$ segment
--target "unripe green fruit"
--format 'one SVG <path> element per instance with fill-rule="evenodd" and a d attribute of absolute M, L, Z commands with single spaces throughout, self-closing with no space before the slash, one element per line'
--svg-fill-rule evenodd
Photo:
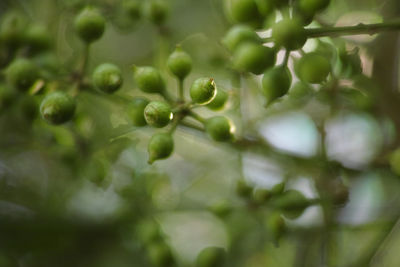
<path fill-rule="evenodd" d="M 137 85 L 141 91 L 148 93 L 160 93 L 165 90 L 165 83 L 163 78 L 158 70 L 154 68 L 149 66 L 143 67 L 138 67 L 134 66 L 133 68 L 134 76 L 134 81 L 135 79 Z"/>
<path fill-rule="evenodd" d="M 47 95 L 43 100 L 40 106 L 40 111 L 42 116 L 47 122 L 55 125 L 64 123 L 70 120 L 73 116 L 76 108 L 76 104 L 74 99 L 64 92 L 60 91 L 56 91 Z"/>
<path fill-rule="evenodd" d="M 252 198 L 255 203 L 259 204 L 263 204 L 268 202 L 272 195 L 270 190 L 266 189 L 259 189 L 261 188 L 254 190 Z"/>
<path fill-rule="evenodd" d="M 305 30 L 302 25 L 302 20 L 295 18 L 293 19 L 284 19 L 275 24 L 272 28 L 272 37 L 275 43 L 275 47 L 284 47 L 289 50 L 296 50 L 302 48 L 305 43 L 307 39 L 306 35 Z"/>
<path fill-rule="evenodd" d="M 285 182 L 280 182 L 282 183 L 275 184 L 271 189 L 271 195 L 279 195 L 283 193 L 285 189 L 285 184 L 286 186 Z"/>
<path fill-rule="evenodd" d="M 330 1 L 331 0 L 299 0 L 297 5 L 300 11 L 307 15 L 313 15 L 320 11 L 324 9 L 329 5 Z"/>
<path fill-rule="evenodd" d="M 190 56 L 186 52 L 182 50 L 182 48 L 178 46 L 175 50 L 169 57 L 167 61 L 167 66 L 171 73 L 181 80 L 183 80 L 190 72 L 192 68 L 192 60 Z"/>
<path fill-rule="evenodd" d="M 147 18 L 152 22 L 157 25 L 160 25 L 165 22 L 166 19 L 168 14 L 168 6 L 166 1 L 164 0 L 150 0 L 149 2 L 148 0 L 144 7 L 144 12 Z"/>
<path fill-rule="evenodd" d="M 134 126 L 143 126 L 147 125 L 147 123 L 144 116 L 144 111 L 145 107 L 149 104 L 149 100 L 145 98 L 141 97 L 135 97 L 129 105 L 128 108 L 128 114 L 131 121 Z"/>
<path fill-rule="evenodd" d="M 80 38 L 87 43 L 91 43 L 101 38 L 104 32 L 105 28 L 105 19 L 97 9 L 90 7 L 86 7 L 79 13 L 75 19 L 74 23 L 75 29 Z"/>
<path fill-rule="evenodd" d="M 216 116 L 206 120 L 205 125 L 206 131 L 211 138 L 216 141 L 223 142 L 232 140 L 234 131 L 234 128 L 231 122 L 226 117 L 222 116 Z"/>
<path fill-rule="evenodd" d="M 104 92 L 110 94 L 118 90 L 121 86 L 123 82 L 122 74 L 120 69 L 116 65 L 108 63 L 105 63 L 100 65 L 94 70 L 93 77 L 93 82 L 95 86 L 95 87 Z"/>
<path fill-rule="evenodd" d="M 225 200 L 220 200 L 218 201 L 213 203 L 209 206 L 209 210 L 215 215 L 222 218 L 227 216 L 227 215 L 231 213 L 232 209 L 231 205 Z"/>
<path fill-rule="evenodd" d="M 147 123 L 152 126 L 159 128 L 163 127 L 169 124 L 173 117 L 173 114 L 170 105 L 164 102 L 158 101 L 152 101 L 145 107 L 144 112 L 144 116 Z"/>
<path fill-rule="evenodd" d="M 151 164 L 155 161 L 158 160 L 167 158 L 172 154 L 174 147 L 174 143 L 172 135 L 168 133 L 157 133 L 152 136 L 149 142 L 148 147 L 149 158 L 148 163 Z"/>
<path fill-rule="evenodd" d="M 313 92 L 313 90 L 309 84 L 304 82 L 298 81 L 300 82 L 298 82 L 292 86 L 292 87 L 289 91 L 289 96 L 295 99 L 298 99 L 309 94 Z"/>
<path fill-rule="evenodd" d="M 51 46 L 51 37 L 48 30 L 44 26 L 40 25 L 34 25 L 30 27 L 29 27 L 25 34 L 25 41 L 26 43 L 29 47 L 32 52 L 40 52 L 47 49 Z"/>
<path fill-rule="evenodd" d="M 222 42 L 229 50 L 233 51 L 241 44 L 247 42 L 253 42 L 259 44 L 263 43 L 261 39 L 258 35 L 251 27 L 244 25 L 234 25 L 233 27 L 229 29 L 222 41 Z"/>
<path fill-rule="evenodd" d="M 196 267 L 219 267 L 223 266 L 225 259 L 225 251 L 223 248 L 219 247 L 206 247 L 199 253 L 196 259 Z"/>
<path fill-rule="evenodd" d="M 206 105 L 208 109 L 215 110 L 215 111 L 223 109 L 227 102 L 229 96 L 228 93 L 221 89 L 218 89 L 216 95 L 212 101 Z"/>
<path fill-rule="evenodd" d="M 2 42 L 9 46 L 14 48 L 19 46 L 23 42 L 25 29 L 26 29 L 27 22 L 25 18 L 20 14 L 16 12 L 11 12 L 5 14 L 1 22 L 0 31 L 0 42 Z"/>
<path fill-rule="evenodd" d="M 283 235 L 286 229 L 286 225 L 284 220 L 281 215 L 277 212 L 274 212 L 267 217 L 266 223 L 266 227 L 270 235 L 273 242 L 277 243 L 282 235 Z"/>
<path fill-rule="evenodd" d="M 330 62 L 327 58 L 320 55 L 316 53 L 308 53 L 300 58 L 299 62 L 298 62 L 296 67 L 297 73 L 299 78 L 304 81 L 310 83 L 321 83 L 325 81 L 330 72 L 331 68 Z"/>
<path fill-rule="evenodd" d="M 257 18 L 260 17 L 260 12 L 259 14 L 258 8 L 254 0 L 227 0 L 227 7 L 229 15 L 235 22 L 244 23 L 252 21 Z"/>
<path fill-rule="evenodd" d="M 22 58 L 18 58 L 11 63 L 8 67 L 6 71 L 6 79 L 12 86 L 21 91 L 27 91 L 39 77 L 39 73 L 37 68 L 30 60 Z"/>
<path fill-rule="evenodd" d="M 136 20 L 140 19 L 141 15 L 142 15 L 141 11 L 142 7 L 141 2 L 137 0 L 125 0 L 123 4 L 123 7 L 125 11 L 129 16 L 132 20 Z"/>
<path fill-rule="evenodd" d="M 275 5 L 274 0 L 255 0 L 256 3 L 258 8 L 259 13 L 265 17 L 271 15 L 271 14 L 274 10 L 275 9 Z"/>
<path fill-rule="evenodd" d="M 194 103 L 201 104 L 206 104 L 212 101 L 215 96 L 217 92 L 216 85 L 213 79 L 211 78 L 200 78 L 196 80 L 195 80 L 192 85 L 190 89 L 190 96 Z"/>
<path fill-rule="evenodd" d="M 148 253 L 149 259 L 152 264 L 157 267 L 172 267 L 174 263 L 174 258 L 172 254 L 171 249 L 165 244 L 161 242 L 157 242 L 159 243 L 154 243 L 148 246 Z"/>
<path fill-rule="evenodd" d="M 268 104 L 277 99 L 285 95 L 288 91 L 290 87 L 292 78 L 289 69 L 285 67 L 278 67 L 265 71 L 264 75 L 262 80 L 263 92 L 267 100 Z"/>
<path fill-rule="evenodd" d="M 243 179 L 241 179 L 237 181 L 235 190 L 237 195 L 241 197 L 246 198 L 250 197 L 253 191 L 253 187 L 252 187 L 246 183 Z"/>
<path fill-rule="evenodd" d="M 296 190 L 287 190 L 289 191 L 285 191 L 282 195 L 275 199 L 274 203 L 273 203 L 275 208 L 279 209 L 283 212 L 284 216 L 290 219 L 295 219 L 299 217 L 303 212 L 310 204 L 310 201 L 300 192 Z"/>
<path fill-rule="evenodd" d="M 258 75 L 264 72 L 267 68 L 272 67 L 275 63 L 276 57 L 275 53 L 273 49 L 260 44 L 250 43 L 244 43 L 237 48 L 234 53 L 233 58 L 233 66 L 238 70 L 242 71 L 251 72 Z"/>

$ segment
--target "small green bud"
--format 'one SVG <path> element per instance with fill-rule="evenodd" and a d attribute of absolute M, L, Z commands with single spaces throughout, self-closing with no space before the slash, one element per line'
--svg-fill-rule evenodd
<path fill-rule="evenodd" d="M 148 163 L 151 164 L 155 161 L 158 160 L 167 158 L 172 154 L 174 147 L 174 143 L 172 135 L 168 133 L 157 133 L 152 136 L 148 145 L 148 149 L 149 157 Z"/>
<path fill-rule="evenodd" d="M 73 116 L 76 108 L 76 104 L 74 99 L 64 92 L 60 91 L 56 91 L 47 95 L 43 100 L 40 106 L 40 111 L 42 116 L 48 123 L 55 124 L 61 124 L 66 122 L 70 120 Z"/>
<path fill-rule="evenodd" d="M 154 243 L 149 245 L 147 249 L 148 249 L 148 256 L 150 261 L 154 266 L 159 267 L 172 267 L 174 263 L 174 258 L 172 254 L 171 249 L 166 244 L 162 242 L 157 242 L 159 243 Z"/>
<path fill-rule="evenodd" d="M 271 238 L 274 243 L 278 243 L 278 242 L 280 238 L 284 233 L 286 229 L 286 225 L 284 220 L 281 215 L 277 212 L 274 212 L 267 217 L 266 224 L 266 228 L 271 237 Z"/>
<path fill-rule="evenodd" d="M 160 128 L 164 127 L 169 124 L 173 117 L 173 114 L 170 105 L 167 103 L 159 101 L 152 101 L 145 107 L 144 111 L 144 115 L 146 122 L 150 125 L 155 127 Z"/>
<path fill-rule="evenodd" d="M 233 65 L 237 70 L 242 71 L 251 72 L 258 75 L 264 72 L 268 68 L 272 67 L 275 63 L 276 57 L 275 53 L 273 49 L 260 44 L 250 43 L 244 43 L 237 48 L 234 53 L 233 58 Z"/>
<path fill-rule="evenodd" d="M 128 114 L 131 121 L 134 126 L 143 126 L 147 125 L 146 118 L 145 120 L 144 113 L 145 107 L 149 104 L 149 100 L 145 98 L 141 97 L 135 97 L 129 105 L 128 108 Z"/>
<path fill-rule="evenodd" d="M 212 101 L 206 105 L 206 107 L 212 110 L 216 110 L 215 111 L 223 109 L 227 102 L 229 97 L 228 93 L 221 89 L 218 89 L 216 95 Z"/>
<path fill-rule="evenodd" d="M 251 195 L 253 191 L 253 187 L 252 187 L 246 183 L 243 179 L 241 179 L 237 181 L 236 186 L 236 194 L 241 197 L 245 198 L 249 198 Z"/>
<path fill-rule="evenodd" d="M 79 13 L 75 19 L 74 23 L 75 29 L 77 33 L 82 40 L 87 43 L 91 43 L 101 38 L 104 32 L 105 28 L 105 20 L 101 13 L 97 9 L 90 7 L 86 7 Z"/>
<path fill-rule="evenodd" d="M 297 73 L 299 78 L 304 81 L 310 83 L 316 84 L 317 83 L 321 83 L 325 81 L 331 70 L 331 66 L 329 60 L 325 57 L 314 52 L 313 53 L 309 53 L 301 57 L 299 61 L 296 66 Z"/>
<path fill-rule="evenodd" d="M 216 116 L 206 120 L 205 125 L 206 131 L 208 134 L 213 140 L 221 142 L 228 141 L 232 140 L 234 131 L 234 128 L 230 120 L 223 116 Z"/>
<path fill-rule="evenodd" d="M 104 92 L 110 94 L 118 90 L 121 86 L 123 82 L 122 74 L 120 69 L 116 65 L 108 63 L 105 63 L 100 65 L 94 70 L 93 77 L 93 82 L 95 86 L 95 87 Z"/>
<path fill-rule="evenodd" d="M 261 39 L 258 35 L 251 27 L 244 25 L 234 25 L 233 27 L 229 29 L 222 41 L 222 42 L 229 50 L 234 51 L 239 45 L 244 43 L 247 42 L 251 42 L 259 44 L 263 43 Z"/>
<path fill-rule="evenodd" d="M 238 23 L 248 23 L 260 18 L 261 16 L 258 9 L 256 2 L 253 0 L 226 0 L 226 4 L 228 15 L 232 20 Z"/>
<path fill-rule="evenodd" d="M 135 79 L 137 85 L 141 91 L 148 93 L 160 93 L 165 90 L 165 82 L 160 73 L 157 69 L 149 66 L 143 67 L 138 67 L 134 66 L 133 68 L 134 76 L 134 81 Z"/>
<path fill-rule="evenodd" d="M 231 213 L 232 209 L 231 205 L 225 200 L 220 200 L 213 203 L 209 206 L 209 210 L 215 215 L 222 218 L 226 216 L 230 213 Z"/>
<path fill-rule="evenodd" d="M 6 79 L 12 86 L 21 91 L 27 91 L 39 77 L 39 73 L 37 68 L 30 60 L 22 58 L 18 58 L 11 63 L 8 67 L 6 71 Z"/>
<path fill-rule="evenodd" d="M 268 70 L 265 72 L 262 80 L 263 92 L 267 100 L 268 104 L 276 99 L 281 97 L 285 95 L 288 91 L 290 87 L 292 78 L 291 77 L 289 69 L 286 67 L 277 67 Z"/>
<path fill-rule="evenodd" d="M 266 189 L 264 189 L 258 188 L 260 189 L 256 189 L 253 193 L 253 195 L 252 197 L 254 202 L 258 204 L 264 204 L 268 202 L 271 197 L 271 193 L 270 190 Z"/>
<path fill-rule="evenodd" d="M 276 47 L 284 47 L 289 50 L 296 50 L 302 48 L 305 43 L 307 39 L 305 31 L 302 25 L 302 20 L 294 18 L 295 19 L 284 19 L 275 24 L 272 28 L 272 37 L 275 43 Z"/>
<path fill-rule="evenodd" d="M 310 201 L 300 192 L 296 190 L 289 190 L 287 191 L 286 191 L 281 195 L 275 199 L 273 204 L 275 208 L 279 209 L 283 212 L 284 216 L 290 219 L 295 219 L 299 217 L 303 212 L 310 204 Z"/>
<path fill-rule="evenodd" d="M 173 75 L 174 75 L 181 80 L 183 80 L 190 72 L 192 68 L 192 60 L 190 56 L 185 51 L 184 52 L 180 46 L 177 46 L 175 50 L 169 57 L 167 61 L 167 66 Z"/>
<path fill-rule="evenodd" d="M 42 25 L 33 25 L 27 29 L 25 36 L 25 41 L 28 46 L 33 53 L 40 52 L 50 48 L 51 44 L 51 37 L 48 30 Z"/>
<path fill-rule="evenodd" d="M 168 6 L 166 1 L 164 0 L 150 0 L 149 2 L 148 0 L 144 7 L 144 13 L 147 18 L 153 23 L 157 25 L 160 25 L 164 23 L 167 17 L 168 13 Z"/>
<path fill-rule="evenodd" d="M 216 85 L 213 78 L 200 78 L 196 80 L 195 80 L 192 85 L 190 89 L 190 96 L 194 103 L 201 104 L 207 104 L 212 101 L 215 96 L 217 92 Z"/>
<path fill-rule="evenodd" d="M 274 185 L 271 189 L 271 194 L 274 195 L 279 195 L 283 193 L 285 188 L 286 183 L 284 182 L 280 182 L 282 183 L 278 183 Z"/>
<path fill-rule="evenodd" d="M 206 247 L 199 253 L 196 259 L 196 267 L 221 267 L 224 263 L 226 255 L 224 254 L 226 254 L 224 249 L 220 247 Z"/>

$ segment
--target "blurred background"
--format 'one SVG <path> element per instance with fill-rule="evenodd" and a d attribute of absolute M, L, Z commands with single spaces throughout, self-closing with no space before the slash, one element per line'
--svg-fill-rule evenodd
<path fill-rule="evenodd" d="M 15 13 L 22 18 L 24 27 L 35 24 L 43 25 L 51 36 L 51 50 L 33 56 L 33 60 L 47 72 L 50 82 L 45 86 L 68 87 L 68 82 L 54 79 L 77 68 L 84 46 L 73 31 L 73 19 L 80 9 L 89 4 L 100 8 L 108 20 L 104 36 L 91 46 L 88 73 L 101 63 L 108 62 L 116 64 L 123 70 L 124 85 L 115 95 L 97 95 L 84 91 L 77 96 L 77 112 L 73 122 L 60 126 L 47 125 L 38 114 L 38 102 L 30 102 L 20 97 L 7 107 L 4 95 L 0 95 L 0 267 L 93 266 L 97 267 L 158 266 L 194 266 L 199 253 L 206 247 L 214 246 L 226 249 L 226 260 L 223 266 L 241 267 L 290 266 L 400 266 L 400 226 L 397 221 L 400 215 L 400 179 L 388 164 L 389 155 L 399 144 L 400 111 L 398 89 L 400 43 L 396 33 L 347 37 L 338 41 L 328 38 L 312 39 L 305 44 L 304 51 L 325 49 L 330 53 L 343 44 L 347 50 L 358 49 L 363 68 L 362 76 L 343 78 L 343 87 L 356 88 L 365 93 L 361 96 L 344 90 L 333 106 L 332 99 L 316 86 L 312 95 L 297 97 L 287 96 L 267 109 L 260 90 L 260 76 L 241 75 L 230 68 L 231 54 L 220 42 L 232 23 L 226 18 L 223 0 L 167 0 L 168 16 L 163 26 L 156 26 L 144 17 L 130 17 L 122 0 L 1 0 L 0 5 L 0 23 Z M 135 128 L 130 124 L 126 102 L 134 96 L 158 97 L 140 92 L 133 81 L 131 65 L 152 65 L 161 70 L 171 92 L 176 93 L 176 81 L 166 70 L 166 59 L 177 43 L 193 58 L 193 70 L 185 82 L 185 89 L 198 77 L 213 77 L 218 87 L 229 92 L 229 103 L 220 113 L 229 117 L 237 127 L 235 135 L 258 139 L 259 143 L 245 144 L 240 148 L 226 144 L 217 144 L 195 129 L 180 126 L 174 136 L 175 150 L 171 158 L 148 166 L 147 142 L 155 130 L 149 127 Z M 267 222 L 271 212 L 267 207 L 253 208 L 236 193 L 237 181 L 242 180 L 256 189 L 270 189 L 284 181 L 287 189 L 296 189 L 310 199 L 318 199 L 322 191 L 317 188 L 318 180 L 325 179 L 340 180 L 346 200 L 344 204 L 334 208 L 331 215 L 336 223 L 326 227 L 326 216 L 321 205 L 311 205 L 295 219 L 283 217 L 288 229 L 276 244 Z M 351 25 L 380 22 L 400 16 L 400 6 L 397 0 L 335 0 L 309 27 L 325 25 Z M 0 42 L 0 68 L 4 69 L 10 53 Z M 327 162 L 334 163 L 327 168 L 318 156 L 322 149 L 326 151 Z M 204 107 L 198 110 L 205 118 L 213 114 Z M 294 53 L 289 65 L 293 70 L 293 63 L 302 55 Z M 259 35 L 270 36 L 268 29 L 258 29 Z M 325 246 L 329 246 L 330 255 L 325 255 Z M 283 61 L 283 53 L 279 53 L 277 61 Z M 321 136 L 321 124 L 326 128 Z M 325 240 L 328 232 L 330 243 Z"/>

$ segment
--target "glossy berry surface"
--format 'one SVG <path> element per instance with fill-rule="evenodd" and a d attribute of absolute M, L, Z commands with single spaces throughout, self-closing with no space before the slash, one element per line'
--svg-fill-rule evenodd
<path fill-rule="evenodd" d="M 91 7 L 87 7 L 82 10 L 77 16 L 74 22 L 75 29 L 78 35 L 81 39 L 87 43 L 91 43 L 101 38 L 104 32 L 105 28 L 105 19 L 97 9 Z"/>
<path fill-rule="evenodd" d="M 9 83 L 15 88 L 21 91 L 27 91 L 39 77 L 39 73 L 37 67 L 30 60 L 22 58 L 18 58 L 11 63 L 8 67 L 6 71 L 6 78 Z"/>
<path fill-rule="evenodd" d="M 164 127 L 169 124 L 170 121 L 172 120 L 173 116 L 170 105 L 168 103 L 159 101 L 152 101 L 145 107 L 144 112 L 145 119 L 148 124 L 155 127 L 159 128 Z"/>
<path fill-rule="evenodd" d="M 207 107 L 208 108 L 215 111 L 220 110 L 224 108 L 228 100 L 229 96 L 227 92 L 221 89 L 217 89 L 217 93 L 216 95 L 211 102 L 206 105 Z"/>
<path fill-rule="evenodd" d="M 275 63 L 276 56 L 274 50 L 271 48 L 264 46 L 260 44 L 250 43 L 244 43 L 238 47 L 233 56 L 233 66 L 237 69 L 241 71 L 251 72 L 258 75 L 264 72 L 267 68 L 272 67 Z"/>
<path fill-rule="evenodd" d="M 231 28 L 229 30 L 224 37 L 222 41 L 222 42 L 229 50 L 234 51 L 239 45 L 244 43 L 247 42 L 253 42 L 259 44 L 263 43 L 261 39 L 258 35 L 250 26 L 244 25 L 242 25 L 238 24 L 240 25 L 235 25 Z"/>
<path fill-rule="evenodd" d="M 228 141 L 232 140 L 234 131 L 234 128 L 231 122 L 226 117 L 222 116 L 216 116 L 206 120 L 205 125 L 206 131 L 208 134 L 213 140 L 221 142 Z"/>
<path fill-rule="evenodd" d="M 130 120 L 134 126 L 143 126 L 147 125 L 146 119 L 145 119 L 144 115 L 144 111 L 145 107 L 149 104 L 149 100 L 145 98 L 141 97 L 135 97 L 129 105 L 128 108 L 128 115 Z"/>
<path fill-rule="evenodd" d="M 60 91 L 56 91 L 47 95 L 43 100 L 40 106 L 40 111 L 41 115 L 48 123 L 58 125 L 66 122 L 70 120 L 73 116 L 75 112 L 76 107 L 75 100 L 64 92 Z"/>
<path fill-rule="evenodd" d="M 147 161 L 151 164 L 155 161 L 167 158 L 171 155 L 174 149 L 174 144 L 173 137 L 168 133 L 155 133 L 151 138 L 148 145 L 149 160 Z"/>
<path fill-rule="evenodd" d="M 275 47 L 283 47 L 289 50 L 296 50 L 302 48 L 306 41 L 307 40 L 306 36 L 305 31 L 302 25 L 302 20 L 294 18 L 295 19 L 284 19 L 275 24 L 272 28 L 272 37 L 275 43 Z"/>
<path fill-rule="evenodd" d="M 270 103 L 280 97 L 284 96 L 288 91 L 290 87 L 292 79 L 289 70 L 285 67 L 276 67 L 265 72 L 262 80 L 263 92 L 265 96 L 268 103 Z"/>
<path fill-rule="evenodd" d="M 177 47 L 174 52 L 170 55 L 167 61 L 167 66 L 171 73 L 177 77 L 178 79 L 183 80 L 190 72 L 192 68 L 192 60 L 188 53 L 185 52 L 181 47 Z"/>
<path fill-rule="evenodd" d="M 196 267 L 218 267 L 223 266 L 225 259 L 225 251 L 223 248 L 219 247 L 206 247 L 199 253 L 196 259 Z"/>
<path fill-rule="evenodd" d="M 193 102 L 199 104 L 206 104 L 213 100 L 217 92 L 216 84 L 212 78 L 198 78 L 198 79 L 194 81 L 190 89 L 190 96 Z"/>
<path fill-rule="evenodd" d="M 106 93 L 113 93 L 118 90 L 121 86 L 123 82 L 122 74 L 120 69 L 116 65 L 109 63 L 104 63 L 100 65 L 94 70 L 94 71 L 92 79 L 94 84 L 96 88 Z"/>
<path fill-rule="evenodd" d="M 325 57 L 317 53 L 308 53 L 300 58 L 299 62 L 298 62 L 296 67 L 297 73 L 299 78 L 304 81 L 310 83 L 321 83 L 325 81 L 330 72 L 331 68 L 329 60 Z"/>
<path fill-rule="evenodd" d="M 165 89 L 165 82 L 160 73 L 156 68 L 148 66 L 143 66 L 145 67 L 133 67 L 134 77 L 134 79 L 139 89 L 144 92 L 149 93 L 160 93 L 164 91 Z"/>

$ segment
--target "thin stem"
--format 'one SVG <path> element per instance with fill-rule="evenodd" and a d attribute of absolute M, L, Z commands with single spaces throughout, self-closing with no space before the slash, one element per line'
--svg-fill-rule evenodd
<path fill-rule="evenodd" d="M 308 38 L 315 38 L 327 36 L 332 37 L 339 36 L 352 35 L 367 34 L 372 35 L 382 31 L 393 31 L 400 30 L 400 19 L 395 21 L 388 22 L 373 24 L 364 24 L 360 23 L 360 24 L 354 26 L 332 27 L 327 27 L 315 28 L 305 29 Z"/>
<path fill-rule="evenodd" d="M 290 55 L 290 51 L 288 50 L 286 50 L 285 53 L 284 59 L 282 65 L 282 67 L 286 67 L 287 66 Z"/>
<path fill-rule="evenodd" d="M 197 120 L 203 124 L 205 123 L 206 119 L 201 116 L 198 114 L 192 111 L 189 111 L 189 114 L 187 114 Z"/>
<path fill-rule="evenodd" d="M 180 79 L 179 77 L 178 82 L 178 95 L 179 101 L 183 102 L 184 100 L 184 79 Z"/>
<path fill-rule="evenodd" d="M 88 62 L 89 62 L 90 48 L 90 44 L 86 43 L 84 47 L 84 49 L 82 57 L 82 62 L 77 74 L 77 81 L 75 86 L 72 92 L 73 95 L 77 95 L 80 90 L 82 86 L 84 77 L 87 70 Z"/>

